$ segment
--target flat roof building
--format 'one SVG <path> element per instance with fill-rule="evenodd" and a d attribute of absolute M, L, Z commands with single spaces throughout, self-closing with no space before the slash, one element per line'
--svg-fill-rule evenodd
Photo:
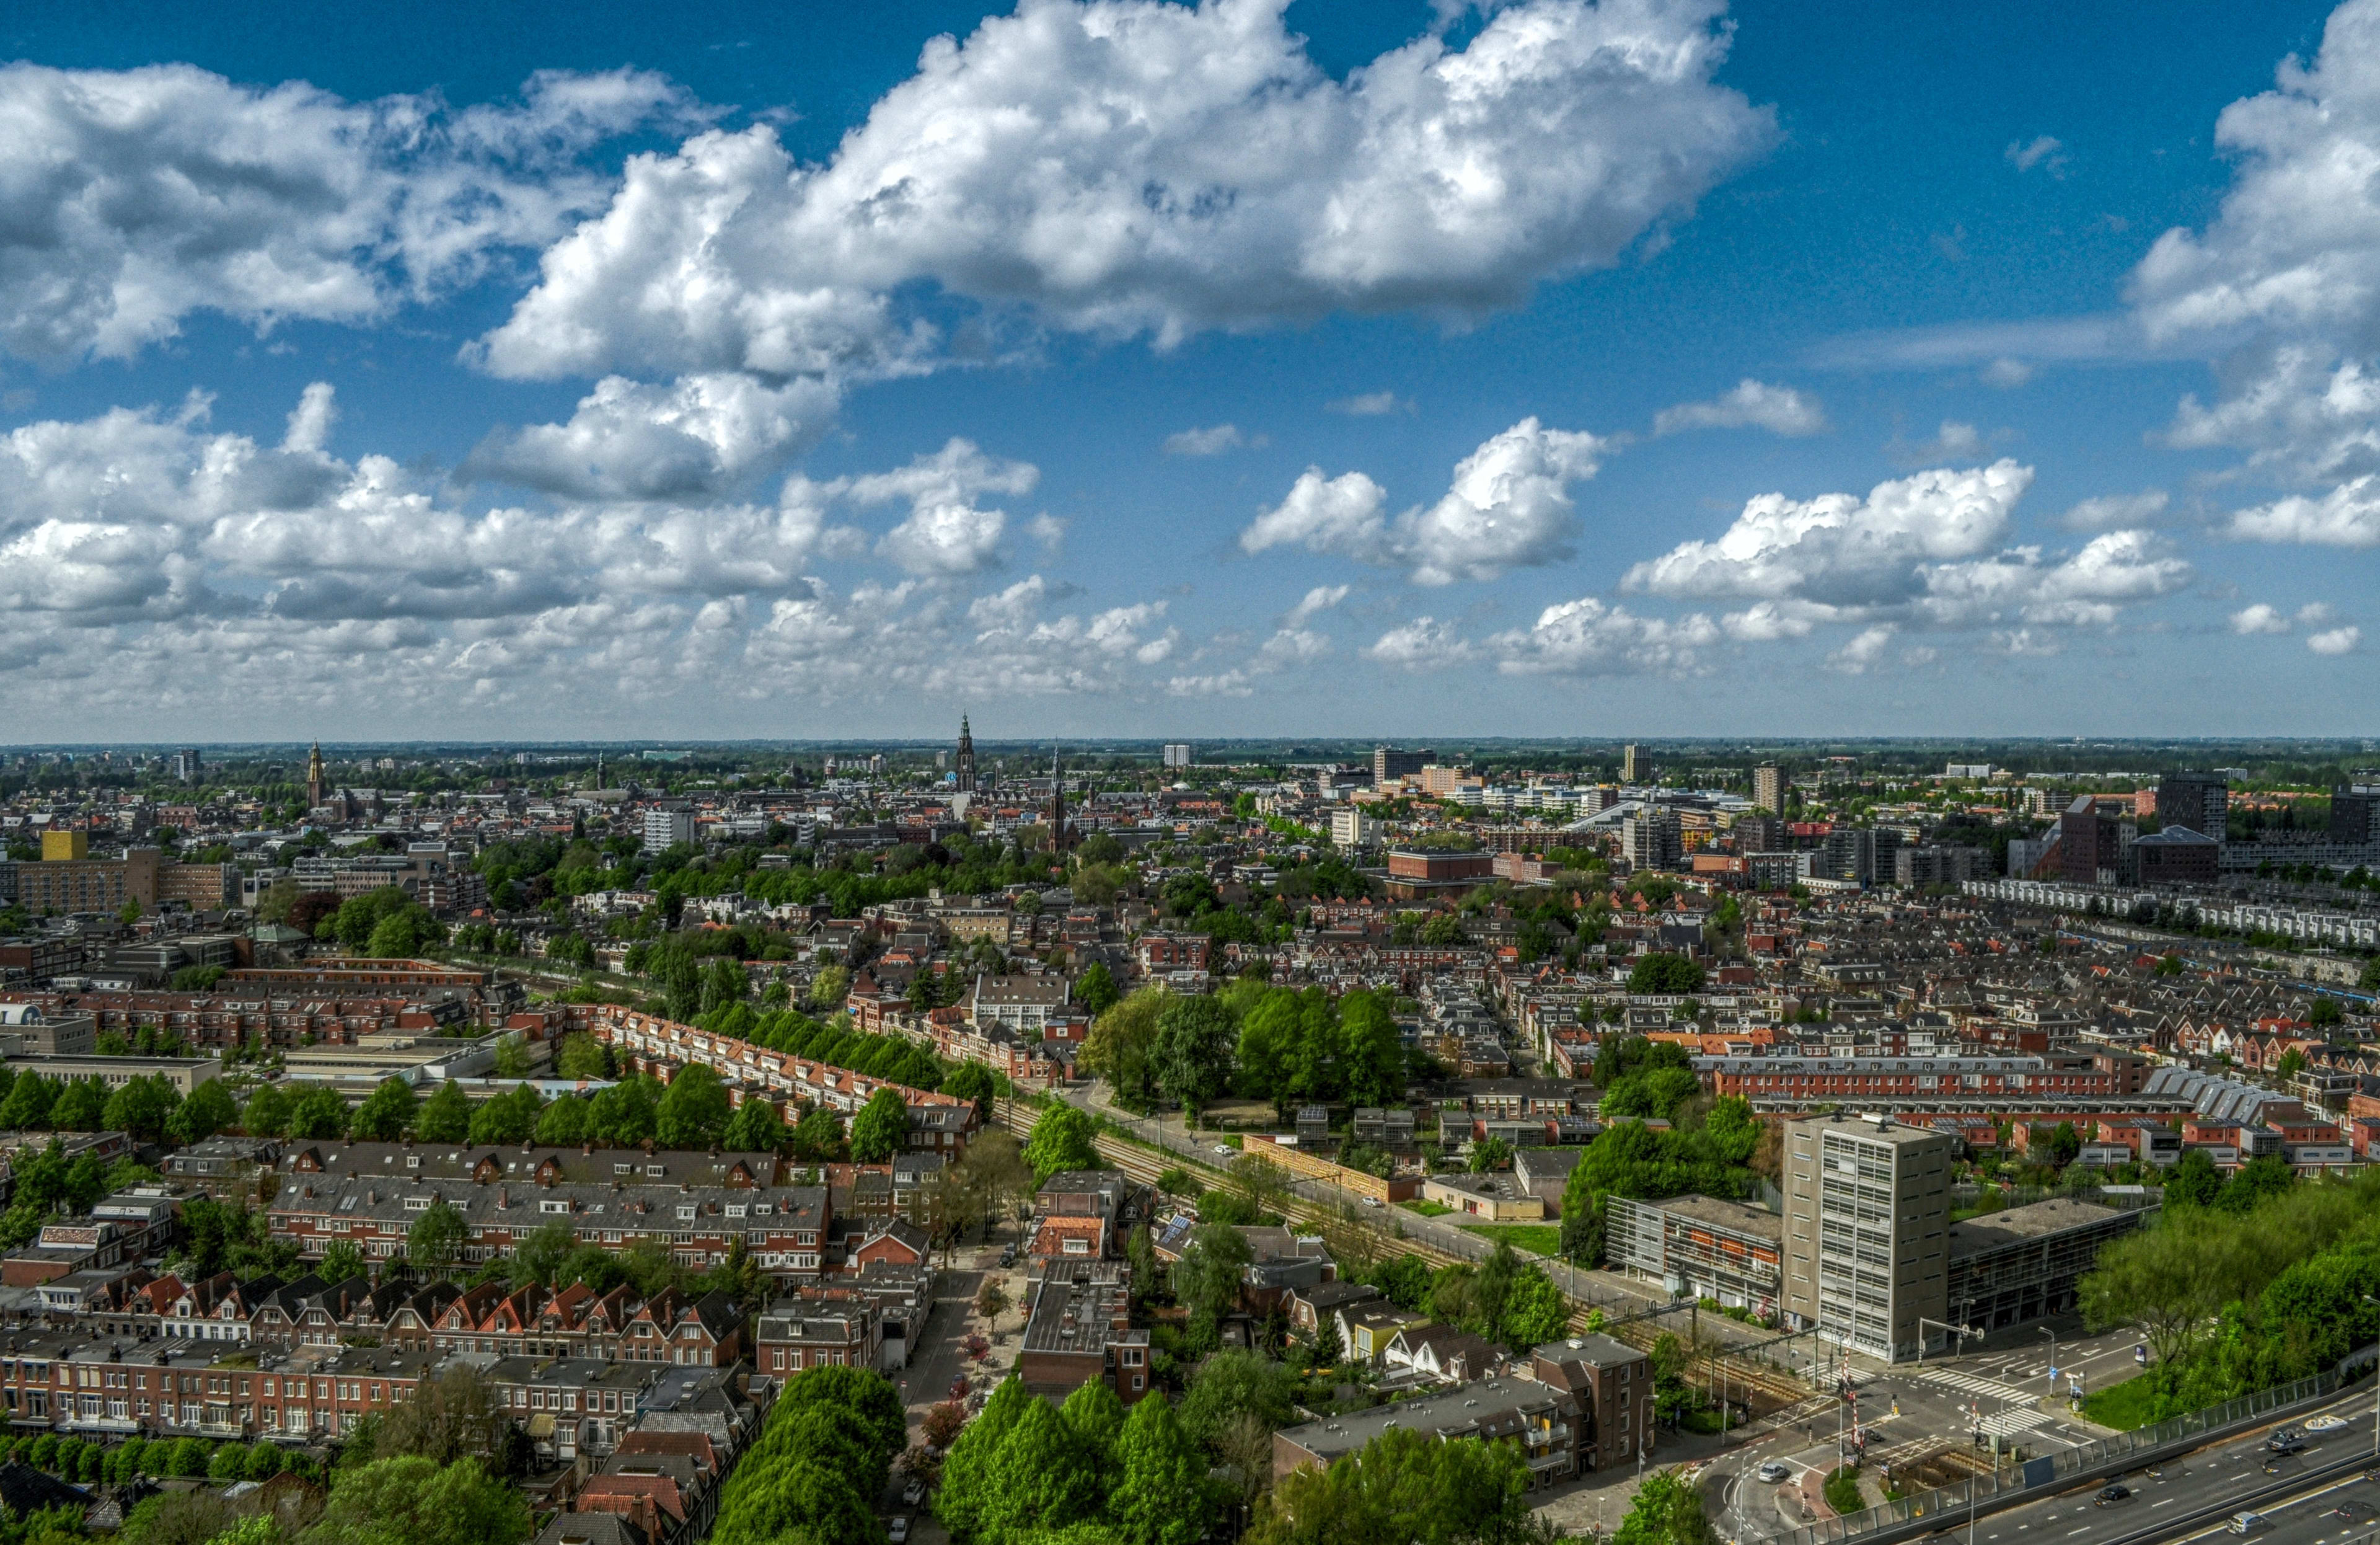
<path fill-rule="evenodd" d="M 1783 1307 L 1794 1330 L 1814 1328 L 1828 1340 L 1888 1361 L 1915 1354 L 1927 1337 L 1944 1334 L 1920 1322 L 1947 1320 L 1949 1174 L 1953 1143 L 1949 1136 L 1879 1116 L 1800 1120 L 1786 1126 L 1784 1163 L 1785 1212 Z"/>

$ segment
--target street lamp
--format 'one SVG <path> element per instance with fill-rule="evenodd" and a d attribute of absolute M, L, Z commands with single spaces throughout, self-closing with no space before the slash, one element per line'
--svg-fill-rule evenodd
<path fill-rule="evenodd" d="M 2057 1338 L 2054 1331 L 2047 1326 L 2037 1327 L 2040 1332 L 2048 1336 L 2052 1344 L 2049 1381 L 2054 1394 L 2058 1366 Z"/>

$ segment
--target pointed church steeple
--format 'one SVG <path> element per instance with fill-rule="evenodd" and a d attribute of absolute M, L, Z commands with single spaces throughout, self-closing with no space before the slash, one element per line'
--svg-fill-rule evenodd
<path fill-rule="evenodd" d="M 961 734 L 958 740 L 955 760 L 955 787 L 958 792 L 973 794 L 977 787 L 976 756 L 967 717 L 963 712 Z"/>

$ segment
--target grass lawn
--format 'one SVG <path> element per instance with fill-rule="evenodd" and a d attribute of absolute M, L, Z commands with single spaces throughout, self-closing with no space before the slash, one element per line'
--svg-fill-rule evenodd
<path fill-rule="evenodd" d="M 1417 1198 L 1397 1203 L 1401 1207 L 1425 1217 L 1434 1217 L 1446 1215 L 1451 1212 L 1453 1209 L 1436 1202 Z"/>
<path fill-rule="evenodd" d="M 1560 1255 L 1560 1227 L 1552 1224 L 1461 1225 L 1464 1230 L 1489 1239 L 1506 1241 L 1517 1251 L 1549 1257 Z"/>
<path fill-rule="evenodd" d="M 2149 1375 L 2143 1373 L 2085 1395 L 2082 1412 L 2089 1420 L 2105 1427 L 2129 1431 L 2155 1420 L 2155 1396 Z"/>

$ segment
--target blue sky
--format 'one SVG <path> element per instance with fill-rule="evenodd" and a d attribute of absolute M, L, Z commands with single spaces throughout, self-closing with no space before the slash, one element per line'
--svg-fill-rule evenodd
<path fill-rule="evenodd" d="M 993 735 L 2372 734 L 2380 424 L 2380 6 L 2175 6 L 2148 26 L 2118 8 L 1536 3 L 1465 10 L 1300 4 L 754 7 L 423 6 L 54 7 L 0 30 L 0 122 L 21 147 L 0 176 L 0 734 L 14 738 L 930 735 L 965 711 Z"/>

